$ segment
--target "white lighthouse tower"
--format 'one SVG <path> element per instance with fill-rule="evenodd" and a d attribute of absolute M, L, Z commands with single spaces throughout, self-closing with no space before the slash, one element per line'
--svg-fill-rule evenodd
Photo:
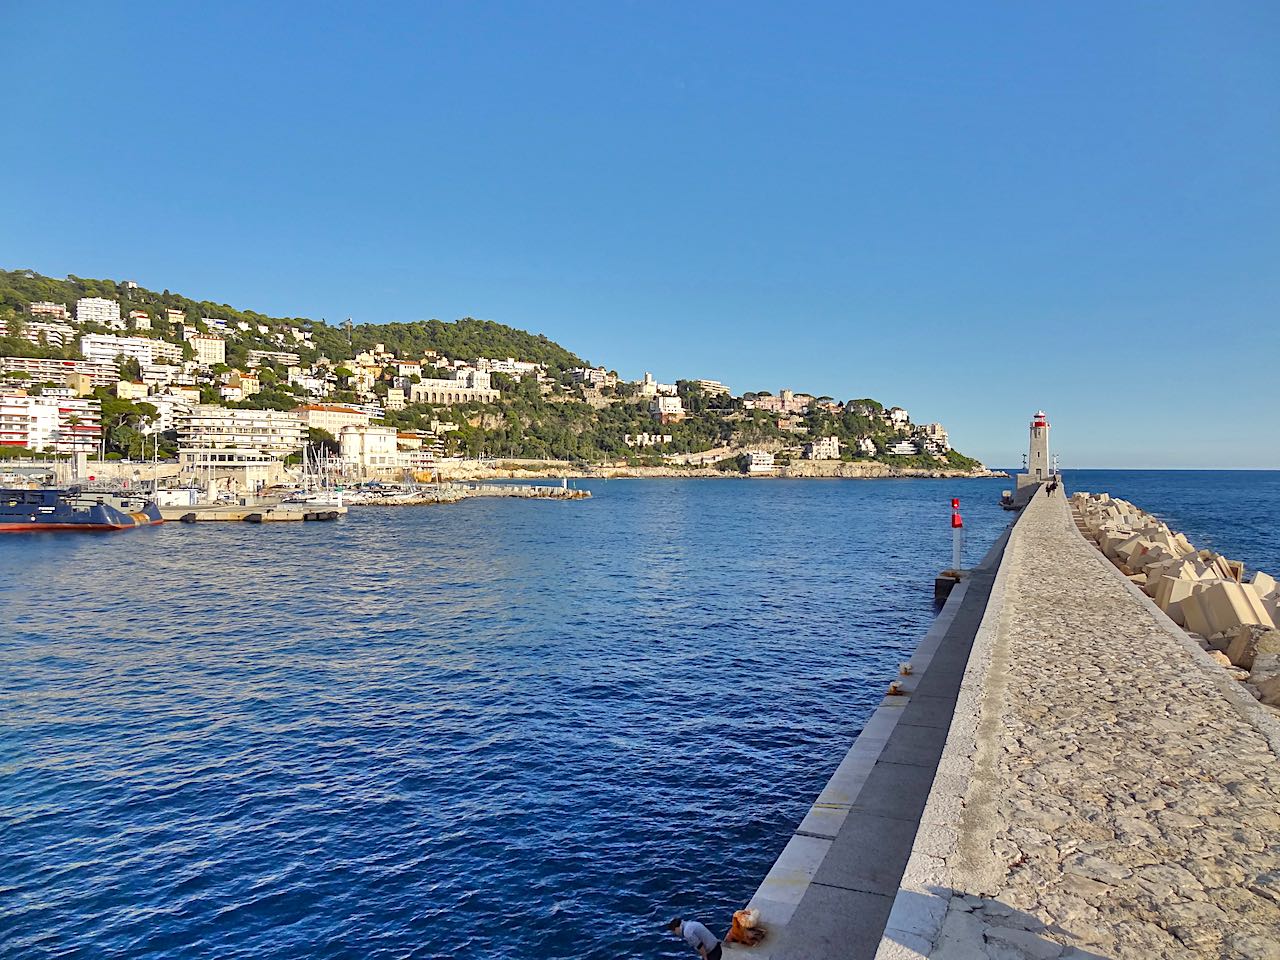
<path fill-rule="evenodd" d="M 1025 479 L 1020 478 L 1022 483 L 1037 483 L 1050 479 L 1051 471 L 1049 456 L 1049 432 L 1050 426 L 1045 412 L 1042 410 L 1035 413 L 1030 424 L 1030 436 Z"/>

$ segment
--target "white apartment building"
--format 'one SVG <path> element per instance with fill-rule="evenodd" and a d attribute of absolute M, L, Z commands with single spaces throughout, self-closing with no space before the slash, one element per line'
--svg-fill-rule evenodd
<path fill-rule="evenodd" d="M 908 411 L 900 407 L 895 406 L 888 409 L 885 413 L 885 417 L 892 426 L 898 429 L 903 429 L 910 425 L 910 417 Z"/>
<path fill-rule="evenodd" d="M 60 348 L 72 342 L 75 334 L 74 328 L 66 324 L 35 319 L 19 322 L 16 335 L 30 342 Z M 10 323 L 0 318 L 0 336 L 15 335 L 10 332 Z"/>
<path fill-rule="evenodd" d="M 584 384 L 598 389 L 607 386 L 615 386 L 619 378 L 601 366 L 593 368 L 585 367 L 568 370 L 571 380 L 576 384 Z"/>
<path fill-rule="evenodd" d="M 181 346 L 164 341 L 145 337 L 123 337 L 107 334 L 88 334 L 81 337 L 80 345 L 81 351 L 86 360 L 98 362 L 114 362 L 120 355 L 137 360 L 141 364 L 151 365 L 159 363 L 181 363 L 183 354 Z"/>
<path fill-rule="evenodd" d="M 181 366 L 169 364 L 140 364 L 142 382 L 153 388 L 174 385 L 195 385 L 195 377 L 184 373 Z"/>
<path fill-rule="evenodd" d="M 746 451 L 747 473 L 760 473 L 769 472 L 775 469 L 775 458 L 773 453 L 765 451 Z"/>
<path fill-rule="evenodd" d="M 297 414 L 271 410 L 232 409 L 214 405 L 198 404 L 176 415 L 181 472 L 199 477 L 225 478 L 251 489 L 280 479 L 284 458 L 302 448 L 305 434 L 302 420 Z"/>
<path fill-rule="evenodd" d="M 816 439 L 805 445 L 804 453 L 805 457 L 812 460 L 835 460 L 840 458 L 840 445 L 838 437 L 833 435 Z"/>
<path fill-rule="evenodd" d="M 294 413 L 299 416 L 307 428 L 325 430 L 336 438 L 344 428 L 351 426 L 368 426 L 371 418 L 368 413 L 345 405 L 307 404 L 294 408 Z"/>
<path fill-rule="evenodd" d="M 303 373 L 299 368 L 293 368 L 288 375 L 288 383 L 292 386 L 302 387 L 306 392 L 315 397 L 322 397 L 331 392 L 331 382 L 325 376 L 317 376 Z"/>
<path fill-rule="evenodd" d="M 664 423 L 677 421 L 683 417 L 684 413 L 682 401 L 678 396 L 657 395 L 652 398 L 650 404 L 650 415 Z"/>
<path fill-rule="evenodd" d="M 40 396 L 29 396 L 20 392 L 0 394 L 0 445 L 25 447 L 32 450 L 62 453 L 92 452 L 98 448 L 101 433 L 100 420 L 101 414 L 99 401 L 72 396 L 71 391 L 50 389 Z"/>
<path fill-rule="evenodd" d="M 913 440 L 904 439 L 896 442 L 889 446 L 887 451 L 890 455 L 899 456 L 912 456 L 920 454 L 920 446 Z"/>
<path fill-rule="evenodd" d="M 859 453 L 868 456 L 874 456 L 877 451 L 874 441 L 869 437 L 863 437 L 857 438 L 856 447 Z"/>
<path fill-rule="evenodd" d="M 219 335 L 196 333 L 186 338 L 193 348 L 195 362 L 201 366 L 211 366 L 225 363 L 225 340 Z"/>
<path fill-rule="evenodd" d="M 76 374 L 86 375 L 94 386 L 111 386 L 119 380 L 118 366 L 113 362 L 101 362 L 19 357 L 0 357 L 0 373 L 15 372 L 29 373 L 31 382 L 65 384 L 69 375 Z"/>
<path fill-rule="evenodd" d="M 479 358 L 474 361 L 474 367 L 478 370 L 493 373 L 503 373 L 509 375 L 518 380 L 525 376 L 538 376 L 546 370 L 546 365 L 527 361 L 519 361 L 509 357 L 504 359 Z"/>
<path fill-rule="evenodd" d="M 248 355 L 248 364 L 251 368 L 266 363 L 275 363 L 287 367 L 300 365 L 300 356 L 296 353 L 283 351 L 249 350 Z"/>
<path fill-rule="evenodd" d="M 155 407 L 157 411 L 157 417 L 156 428 L 162 432 L 176 431 L 178 417 L 189 412 L 194 403 L 190 397 L 179 394 L 166 392 L 159 394 L 153 394 L 147 397 L 145 402 Z"/>
<path fill-rule="evenodd" d="M 948 432 L 941 423 L 934 423 L 924 424 L 917 431 L 925 451 L 936 456 L 944 455 L 951 450 Z"/>
<path fill-rule="evenodd" d="M 729 388 L 721 382 L 713 380 L 703 379 L 695 379 L 690 382 L 700 388 L 704 395 L 709 396 L 729 396 L 730 392 Z"/>
<path fill-rule="evenodd" d="M 28 309 L 31 316 L 50 320 L 68 322 L 72 319 L 68 309 L 64 304 L 44 301 L 30 303 Z"/>
<path fill-rule="evenodd" d="M 140 310 L 131 310 L 128 315 L 129 321 L 134 330 L 149 331 L 152 326 L 150 316 L 146 311 Z"/>
<path fill-rule="evenodd" d="M 381 474 L 398 469 L 403 462 L 398 445 L 398 431 L 393 427 L 366 425 L 344 427 L 339 436 L 342 460 L 360 475 Z"/>
<path fill-rule="evenodd" d="M 88 297 L 77 300 L 76 307 L 76 319 L 80 324 L 91 323 L 98 324 L 109 327 L 122 326 L 122 322 L 119 305 L 116 301 L 104 298 Z"/>

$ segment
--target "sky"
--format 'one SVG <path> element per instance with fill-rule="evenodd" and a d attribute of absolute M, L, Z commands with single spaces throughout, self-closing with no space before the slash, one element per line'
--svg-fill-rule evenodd
<path fill-rule="evenodd" d="M 957 448 L 998 466 L 1020 463 L 1031 413 L 1048 410 L 1063 467 L 1280 468 L 1280 3 L 927 2 L 889 3 L 617 2 L 223 3 L 47 3 L 7 4 L 0 73 L 10 134 L 0 156 L 0 267 L 123 279 L 271 314 L 373 322 L 476 316 L 539 332 L 628 377 L 722 379 L 735 391 L 788 388 L 843 399 L 871 397 L 907 408 L 917 422 L 943 421 Z"/>

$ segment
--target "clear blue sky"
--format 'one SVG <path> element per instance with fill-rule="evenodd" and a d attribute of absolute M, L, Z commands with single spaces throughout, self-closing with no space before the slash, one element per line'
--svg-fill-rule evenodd
<path fill-rule="evenodd" d="M 0 265 L 125 279 L 272 313 L 376 321 L 475 315 L 546 333 L 582 355 L 632 376 L 718 378 L 738 391 L 787 387 L 843 398 L 871 396 L 948 425 L 957 446 L 996 465 L 1019 462 L 1030 412 L 1048 409 L 1065 466 L 1280 467 L 1280 54 L 1280 3 L 1255 3 L 620 3 L 11 3 L 0 70 L 7 121 Z"/>

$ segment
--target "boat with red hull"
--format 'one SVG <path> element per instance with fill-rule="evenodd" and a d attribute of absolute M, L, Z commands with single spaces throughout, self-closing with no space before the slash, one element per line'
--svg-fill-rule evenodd
<path fill-rule="evenodd" d="M 60 488 L 0 488 L 0 533 L 44 531 L 115 531 L 159 524 L 164 522 L 156 503 L 145 497 L 85 491 L 78 487 Z"/>

